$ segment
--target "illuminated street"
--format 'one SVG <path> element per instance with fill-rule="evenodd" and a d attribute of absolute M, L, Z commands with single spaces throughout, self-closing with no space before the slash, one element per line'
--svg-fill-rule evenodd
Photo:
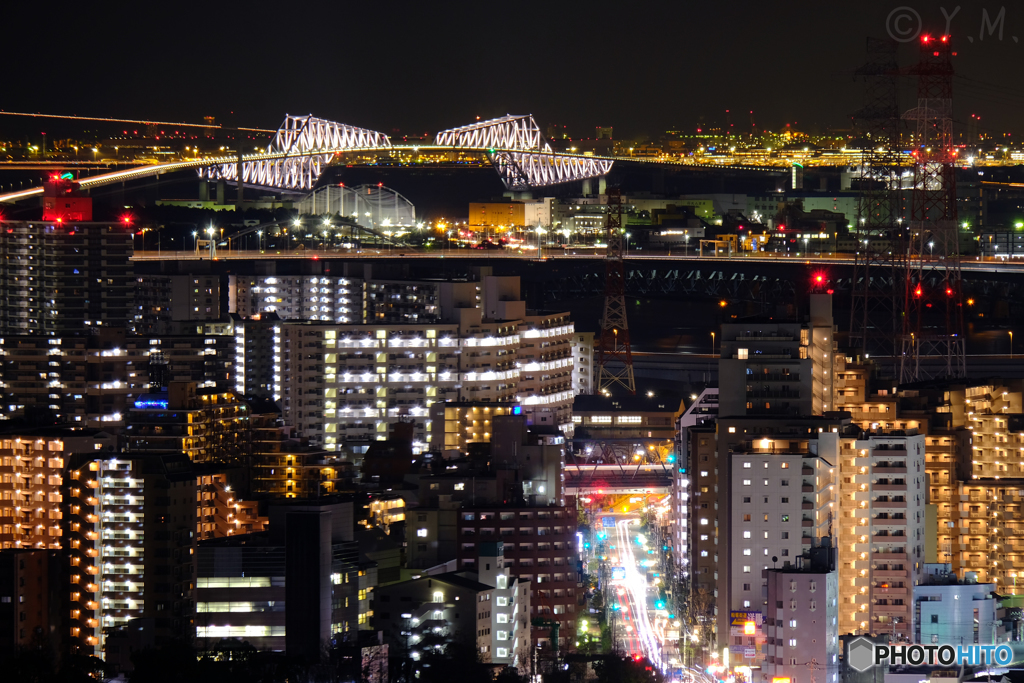
<path fill-rule="evenodd" d="M 664 671 L 667 665 L 663 652 L 667 635 L 664 628 L 668 625 L 668 614 L 663 603 L 658 603 L 658 588 L 649 584 L 646 568 L 653 562 L 647 559 L 647 540 L 640 532 L 640 520 L 634 517 L 620 518 L 616 523 L 617 542 L 615 546 L 619 566 L 625 569 L 624 578 L 613 579 L 613 584 L 621 609 L 616 611 L 623 619 L 616 624 L 616 643 L 627 655 L 645 657 Z"/>

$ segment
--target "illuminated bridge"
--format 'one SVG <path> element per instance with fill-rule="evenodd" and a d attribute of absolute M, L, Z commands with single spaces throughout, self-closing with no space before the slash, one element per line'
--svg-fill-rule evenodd
<path fill-rule="evenodd" d="M 432 145 L 395 145 L 386 134 L 314 117 L 287 115 L 269 145 L 263 153 L 207 158 L 151 165 L 93 176 L 79 181 L 84 189 L 194 168 L 202 178 L 237 181 L 240 175 L 245 185 L 288 191 L 306 192 L 314 188 L 323 170 L 337 159 L 353 156 L 451 154 L 464 153 L 484 155 L 497 171 L 507 189 L 519 191 L 605 176 L 612 168 L 614 158 L 555 152 L 544 138 L 532 115 L 510 115 L 442 131 L 436 134 Z M 0 201 L 14 201 L 40 195 L 43 188 L 32 189 L 0 195 Z"/>

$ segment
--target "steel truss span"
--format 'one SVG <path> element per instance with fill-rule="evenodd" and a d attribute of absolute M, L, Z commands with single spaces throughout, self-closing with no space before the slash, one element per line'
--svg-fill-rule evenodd
<path fill-rule="evenodd" d="M 611 170 L 613 161 L 594 158 L 523 152 L 495 152 L 489 154 L 489 158 L 500 176 L 507 189 L 517 191 L 604 176 Z"/>
<path fill-rule="evenodd" d="M 460 148 L 493 149 L 525 151 L 552 152 L 550 145 L 543 137 L 539 127 L 531 115 L 507 115 L 502 117 L 442 131 L 435 136 L 435 145 Z"/>
<path fill-rule="evenodd" d="M 242 183 L 293 190 L 312 190 L 325 166 L 329 164 L 336 152 L 354 149 L 391 148 L 390 138 L 383 133 L 317 118 L 312 116 L 295 116 L 287 115 L 267 150 L 267 154 L 297 154 L 294 158 L 273 159 L 242 162 Z M 237 180 L 238 163 L 213 166 L 200 171 L 200 176 L 212 179 Z"/>
<path fill-rule="evenodd" d="M 460 149 L 484 149 L 508 190 L 521 191 L 602 176 L 609 172 L 613 164 L 611 160 L 579 156 L 556 154 L 545 139 L 532 115 L 508 115 L 501 117 L 439 132 L 435 137 L 435 145 Z"/>

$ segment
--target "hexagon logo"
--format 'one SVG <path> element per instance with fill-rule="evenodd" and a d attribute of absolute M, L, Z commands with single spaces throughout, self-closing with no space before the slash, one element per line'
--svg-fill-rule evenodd
<path fill-rule="evenodd" d="M 859 637 L 850 642 L 847 653 L 847 659 L 850 666 L 855 670 L 859 672 L 863 672 L 874 665 L 874 644 L 868 639 L 864 637 Z"/>

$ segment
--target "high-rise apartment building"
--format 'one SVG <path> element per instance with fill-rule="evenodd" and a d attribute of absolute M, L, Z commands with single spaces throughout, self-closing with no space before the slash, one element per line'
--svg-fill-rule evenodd
<path fill-rule="evenodd" d="M 530 668 L 530 617 L 531 611 L 530 582 L 510 574 L 504 563 L 503 542 L 481 543 L 480 566 L 474 571 L 436 573 L 375 590 L 373 625 L 382 629 L 392 648 L 400 652 L 408 648 L 412 661 L 417 662 L 431 649 L 459 639 L 472 644 L 484 664 L 515 667 L 524 675 Z"/>
<path fill-rule="evenodd" d="M 836 352 L 832 314 L 832 296 L 827 294 L 811 294 L 810 316 L 807 322 L 784 322 L 773 319 L 760 319 L 722 325 L 721 335 L 721 358 L 719 362 L 720 394 L 720 415 L 727 416 L 758 415 L 797 416 L 819 415 L 836 409 L 837 375 L 843 371 L 846 357 Z"/>
<path fill-rule="evenodd" d="M 484 321 L 481 308 L 460 308 L 457 322 L 433 324 L 352 325 L 289 323 L 280 325 L 280 353 L 283 418 L 312 444 L 336 451 L 344 444 L 355 446 L 387 437 L 390 424 L 407 418 L 415 422 L 414 451 L 425 450 L 430 438 L 429 407 L 435 402 L 456 401 L 521 404 L 524 414 L 535 424 L 553 426 L 571 434 L 571 355 L 569 344 L 573 329 L 565 314 L 526 316 L 520 319 Z"/>
<path fill-rule="evenodd" d="M 252 436 L 249 405 L 230 391 L 198 390 L 193 382 L 171 382 L 166 392 L 141 394 L 130 410 L 126 431 L 129 451 L 133 453 L 184 453 L 192 462 L 243 462 L 251 453 Z"/>
<path fill-rule="evenodd" d="M 175 639 L 190 639 L 194 633 L 194 605 L 196 522 L 196 477 L 190 462 L 180 454 L 129 459 L 116 456 L 74 458 L 67 471 L 66 493 L 63 502 L 63 535 L 69 575 L 68 642 L 72 653 L 103 656 L 107 631 L 138 618 L 153 619 L 155 644 Z"/>
<path fill-rule="evenodd" d="M 124 330 L 111 327 L 95 327 L 92 334 L 51 336 L 39 335 L 10 335 L 0 338 L 0 390 L 3 394 L 0 410 L 0 419 L 25 418 L 41 419 L 43 424 L 61 421 L 88 428 L 116 428 L 124 425 L 127 398 L 131 392 L 128 379 L 129 361 L 126 351 Z"/>
<path fill-rule="evenodd" d="M 575 331 L 571 345 L 573 356 L 573 372 L 572 381 L 573 389 L 577 395 L 593 393 L 594 372 L 594 333 Z"/>
<path fill-rule="evenodd" d="M 839 618 L 841 633 L 880 635 L 887 632 L 908 640 L 914 635 L 913 587 L 920 580 L 925 560 L 927 484 L 925 469 L 925 437 L 915 429 L 861 431 L 860 427 L 852 426 L 839 432 L 819 435 L 819 441 L 831 441 L 838 450 L 838 493 L 835 508 L 837 512 L 835 537 L 839 552 Z"/>
<path fill-rule="evenodd" d="M 74 431 L 55 428 L 45 428 L 16 433 L 7 433 L 0 436 L 0 548 L 60 549 L 62 545 L 61 510 L 63 475 L 66 458 L 75 453 L 87 455 L 113 453 L 116 448 L 116 438 L 110 434 L 93 430 Z"/>
<path fill-rule="evenodd" d="M 0 335 L 64 335 L 78 333 L 91 327 L 124 325 L 133 315 L 133 294 L 135 282 L 131 261 L 133 232 L 128 226 L 115 224 L 56 220 L 52 222 L 0 221 L 0 291 Z"/>

